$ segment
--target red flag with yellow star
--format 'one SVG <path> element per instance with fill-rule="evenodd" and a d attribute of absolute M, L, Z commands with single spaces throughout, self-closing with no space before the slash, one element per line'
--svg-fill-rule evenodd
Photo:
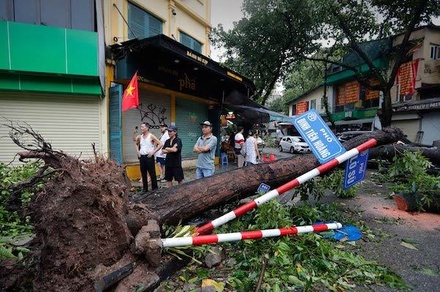
<path fill-rule="evenodd" d="M 139 105 L 138 89 L 137 70 L 130 82 L 125 90 L 123 94 L 122 101 L 122 111 L 125 111 L 133 108 L 137 108 Z"/>

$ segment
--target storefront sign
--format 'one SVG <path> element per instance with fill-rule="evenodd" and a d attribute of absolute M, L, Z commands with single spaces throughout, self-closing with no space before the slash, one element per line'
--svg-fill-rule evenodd
<path fill-rule="evenodd" d="M 307 111 L 308 109 L 308 102 L 306 101 L 302 101 L 304 102 L 300 102 L 296 104 L 296 115 L 302 114 L 303 113 Z"/>
<path fill-rule="evenodd" d="M 402 105 L 398 105 L 394 107 L 394 109 L 396 112 L 407 111 L 419 110 L 423 110 L 440 109 L 440 101 L 434 101 L 432 102 L 421 103 L 413 104 L 409 104 L 407 103 Z"/>
<path fill-rule="evenodd" d="M 197 55 L 190 51 L 188 51 L 187 50 L 186 55 L 189 57 L 203 64 L 203 65 L 207 65 L 208 64 L 208 60 L 198 55 Z"/>
<path fill-rule="evenodd" d="M 400 93 L 399 91 L 400 96 L 403 96 L 416 93 L 415 92 L 415 86 L 418 69 L 419 59 L 417 59 L 403 64 L 399 67 L 396 78 L 396 83 L 399 85 L 400 89 Z"/>

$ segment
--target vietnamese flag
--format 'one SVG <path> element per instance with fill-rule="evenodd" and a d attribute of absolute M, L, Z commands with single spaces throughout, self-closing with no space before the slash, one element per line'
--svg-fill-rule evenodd
<path fill-rule="evenodd" d="M 122 101 L 122 111 L 125 111 L 133 108 L 137 108 L 139 105 L 138 89 L 137 70 L 130 82 L 125 90 L 123 94 Z"/>

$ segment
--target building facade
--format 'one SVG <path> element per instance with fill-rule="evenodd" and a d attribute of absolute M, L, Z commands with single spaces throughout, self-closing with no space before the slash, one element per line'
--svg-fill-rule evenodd
<path fill-rule="evenodd" d="M 320 85 L 310 90 L 295 98 L 295 103 L 288 103 L 289 111 L 289 116 L 299 115 L 311 109 L 315 109 L 320 115 L 325 115 L 325 105 L 323 97 L 328 95 L 323 91 L 329 89 L 329 87 L 326 88 L 322 85 Z M 330 110 L 331 112 L 331 107 Z"/>
<path fill-rule="evenodd" d="M 409 140 L 413 142 L 429 145 L 440 137 L 440 117 L 439 113 L 440 91 L 440 27 L 432 25 L 428 25 L 415 30 L 411 35 L 410 39 L 413 44 L 406 57 L 405 62 L 401 65 L 391 92 L 393 108 L 392 126 L 401 128 Z M 288 102 L 290 114 L 299 114 L 314 107 L 316 101 L 323 97 L 327 98 L 332 119 L 337 127 L 337 131 L 356 130 L 371 130 L 375 115 L 382 102 L 381 92 L 377 91 L 372 91 L 365 87 L 356 80 L 354 73 L 339 66 L 331 66 L 322 85 Z M 391 51 L 402 42 L 403 35 L 398 35 L 388 39 L 368 42 L 361 45 L 362 49 L 370 58 L 377 68 L 390 72 L 393 62 Z M 341 63 L 356 66 L 360 72 L 368 76 L 369 69 L 354 53 L 345 56 Z M 317 105 L 318 113 L 324 114 Z M 327 86 L 325 95 L 323 91 L 323 86 Z M 374 83 L 373 78 L 369 83 Z"/>
<path fill-rule="evenodd" d="M 249 98 L 255 90 L 253 83 L 242 75 L 218 64 L 209 57 L 210 52 L 211 10 L 210 0 L 108 0 L 65 0 L 61 1 L 39 0 L 22 1 L 18 0 L 0 0 L 0 36 L 7 41 L 0 44 L 0 116 L 4 117 L 4 124 L 11 121 L 27 123 L 40 133 L 54 148 L 82 158 L 93 157 L 92 143 L 97 151 L 121 163 L 128 164 L 138 164 L 133 139 L 135 128 L 143 122 L 151 123 L 151 132 L 159 136 L 159 123 L 176 124 L 184 145 L 183 158 L 189 160 L 196 158 L 191 148 L 200 134 L 200 123 L 208 119 L 215 124 L 214 135 L 219 133 L 220 115 L 228 105 L 256 106 Z M 136 71 L 138 78 L 140 104 L 138 108 L 121 112 L 121 100 L 123 92 Z M 0 145 L 0 161 L 9 162 L 20 149 L 10 141 L 4 140 Z M 8 127 L 0 127 L 0 137 L 8 136 Z"/>
<path fill-rule="evenodd" d="M 109 88 L 110 152 L 113 159 L 125 164 L 138 163 L 132 138 L 136 126 L 145 121 L 151 125 L 153 134 L 160 135 L 158 129 L 162 122 L 177 126 L 183 143 L 182 157 L 187 160 L 195 159 L 196 155 L 192 151 L 193 146 L 200 135 L 200 123 L 209 119 L 214 125 L 213 132 L 218 137 L 220 126 L 220 116 L 226 104 L 246 104 L 255 90 L 253 83 L 238 73 L 223 67 L 209 58 L 210 50 L 209 34 L 211 30 L 210 17 L 210 0 L 174 1 L 167 0 L 157 1 L 126 1 L 121 0 L 104 2 L 105 39 L 108 49 L 106 56 Z M 138 72 L 140 107 L 120 113 L 120 102 L 123 89 L 135 72 Z"/>
<path fill-rule="evenodd" d="M 408 54 L 407 59 L 400 67 L 396 79 L 396 81 L 391 93 L 393 98 L 393 116 L 392 125 L 401 128 L 409 140 L 426 145 L 431 145 L 433 141 L 440 139 L 440 26 L 428 25 L 415 30 L 410 37 L 414 44 Z M 397 46 L 401 43 L 403 36 L 399 35 L 393 38 L 393 46 Z"/>
<path fill-rule="evenodd" d="M 76 1 L 70 0 L 56 2 L 41 0 L 28 1 L 2 0 L 0 4 L 0 86 L 0 110 L 1 124 L 19 123 L 24 125 L 28 124 L 52 144 L 53 149 L 59 149 L 76 156 L 86 158 L 93 156 L 92 142 L 98 151 L 105 152 L 107 148 L 106 127 L 106 109 L 103 90 L 105 72 L 103 40 L 100 36 L 101 25 L 94 10 L 100 10 L 100 2 L 91 0 Z M 11 162 L 17 152 L 21 150 L 8 138 L 9 128 L 0 126 L 0 161 L 7 163 Z"/>

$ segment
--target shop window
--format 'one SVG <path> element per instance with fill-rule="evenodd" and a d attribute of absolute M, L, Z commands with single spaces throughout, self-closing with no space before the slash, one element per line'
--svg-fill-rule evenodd
<path fill-rule="evenodd" d="M 182 32 L 180 32 L 180 42 L 184 45 L 195 51 L 199 53 L 202 53 L 202 44 L 195 39 L 188 35 Z"/>
<path fill-rule="evenodd" d="M 370 100 L 365 100 L 364 99 L 362 108 L 369 108 L 378 107 L 379 105 L 379 99 L 368 99 Z"/>
<path fill-rule="evenodd" d="M 76 29 L 90 31 L 96 31 L 95 26 L 95 5 L 93 0 L 59 0 L 55 1 L 51 0 L 0 0 L 0 19 L 16 22 L 20 22 L 47 26 Z"/>
<path fill-rule="evenodd" d="M 440 45 L 431 44 L 430 51 L 430 58 L 434 60 L 439 60 L 440 58 Z"/>
<path fill-rule="evenodd" d="M 128 18 L 129 28 L 128 35 L 130 39 L 135 38 L 142 39 L 150 37 L 157 35 L 162 34 L 162 28 L 163 24 L 162 21 L 154 16 L 135 5 L 129 2 L 128 9 Z"/>

